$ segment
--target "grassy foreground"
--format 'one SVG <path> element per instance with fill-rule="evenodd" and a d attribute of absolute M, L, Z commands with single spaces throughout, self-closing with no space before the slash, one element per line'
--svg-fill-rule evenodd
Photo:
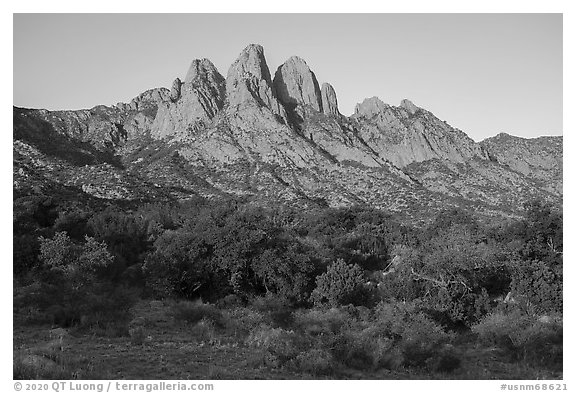
<path fill-rule="evenodd" d="M 102 329 L 56 328 L 44 323 L 31 323 L 21 311 L 14 315 L 14 379 L 309 379 L 562 379 L 562 344 L 556 345 L 553 353 L 561 362 L 536 363 L 525 353 L 514 352 L 504 344 L 489 345 L 473 332 L 458 333 L 438 331 L 430 332 L 425 320 L 411 320 L 406 312 L 403 321 L 396 323 L 385 318 L 397 318 L 404 310 L 399 306 L 381 308 L 378 321 L 368 314 L 368 309 L 347 307 L 317 310 L 298 310 L 273 308 L 263 300 L 247 306 L 238 305 L 216 306 L 194 302 L 184 302 L 143 300 L 131 307 L 129 324 L 110 325 Z M 393 332 L 383 339 L 382 329 Z"/>

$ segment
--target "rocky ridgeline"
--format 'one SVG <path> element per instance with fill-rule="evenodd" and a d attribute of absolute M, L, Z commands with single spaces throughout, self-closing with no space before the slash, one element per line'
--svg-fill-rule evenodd
<path fill-rule="evenodd" d="M 464 133 L 454 128 L 437 118 L 431 113 L 418 107 L 408 100 L 403 100 L 398 108 L 384 103 L 376 97 L 372 97 L 357 105 L 353 117 L 359 124 L 360 135 L 378 153 L 400 167 L 404 167 L 414 162 L 420 162 L 432 159 L 442 159 L 454 162 L 464 162 L 472 158 L 488 159 L 487 152 Z"/>
<path fill-rule="evenodd" d="M 562 196 L 563 156 L 563 148 L 562 137 L 556 137 L 548 136 L 531 139 L 522 138 L 503 133 L 501 133 L 496 136 L 482 141 L 480 144 L 486 151 L 490 152 L 490 158 L 500 164 L 505 165 L 509 168 L 524 175 L 538 180 L 542 182 L 542 186 L 551 192 Z"/>
<path fill-rule="evenodd" d="M 202 139 L 198 134 L 225 124 L 227 128 L 241 130 L 250 129 L 252 133 L 239 132 L 230 144 L 241 149 L 225 147 L 235 153 L 202 158 L 225 162 L 246 158 L 252 151 L 269 155 L 271 148 L 260 149 L 263 139 L 252 141 L 254 132 L 275 130 L 288 135 L 295 130 L 304 136 L 309 146 L 295 145 L 297 156 L 305 157 L 306 164 L 323 159 L 313 159 L 310 155 L 322 156 L 316 148 L 328 153 L 338 161 L 347 160 L 370 166 L 381 166 L 386 161 L 398 167 L 435 158 L 458 162 L 463 162 L 473 157 L 488 158 L 484 149 L 464 134 L 407 100 L 403 100 L 399 107 L 390 106 L 373 97 L 357 105 L 355 113 L 349 120 L 339 114 L 336 92 L 330 84 L 324 82 L 321 89 L 315 74 L 303 59 L 294 55 L 278 67 L 272 80 L 262 46 L 250 45 L 244 49 L 228 71 L 225 82 L 212 64 L 207 60 L 194 60 L 183 85 L 177 79 L 172 88 L 172 102 L 161 104 L 152 128 L 152 136 L 159 138 L 176 138 L 183 140 L 190 136 Z M 224 108 L 223 116 L 215 116 Z M 275 139 L 282 140 L 282 135 L 276 135 Z"/>
<path fill-rule="evenodd" d="M 53 154 L 62 159 L 82 165 L 105 162 L 136 173 L 157 187 L 178 187 L 178 197 L 196 193 L 202 183 L 202 196 L 211 191 L 270 201 L 289 199 L 322 200 L 331 205 L 366 203 L 395 211 L 411 211 L 420 206 L 431 208 L 462 203 L 480 211 L 500 212 L 516 208 L 527 195 L 539 195 L 562 202 L 562 138 L 530 140 L 501 136 L 477 144 L 464 133 L 406 99 L 397 107 L 386 104 L 376 97 L 368 98 L 356 106 L 354 115 L 347 117 L 339 113 L 336 90 L 328 83 L 319 83 L 315 74 L 303 59 L 294 55 L 278 67 L 272 79 L 262 46 L 251 44 L 244 49 L 230 67 L 225 78 L 208 59 L 193 60 L 184 79 L 176 78 L 170 89 L 161 88 L 146 91 L 127 104 L 121 103 L 111 107 L 100 106 L 82 111 L 51 111 L 14 108 L 14 138 L 22 142 L 38 146 L 47 157 Z M 506 207 L 498 208 L 499 190 L 506 190 Z M 73 161 L 69 155 L 75 151 L 91 157 Z M 162 173 L 160 184 L 154 178 Z M 84 191 L 89 192 L 91 186 L 83 186 Z"/>

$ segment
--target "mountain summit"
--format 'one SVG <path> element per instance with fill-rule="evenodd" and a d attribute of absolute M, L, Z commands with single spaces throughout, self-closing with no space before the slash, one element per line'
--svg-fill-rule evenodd
<path fill-rule="evenodd" d="M 438 210 L 450 206 L 463 206 L 485 215 L 514 216 L 524 200 L 536 197 L 562 204 L 562 137 L 534 141 L 497 137 L 477 144 L 463 132 L 406 99 L 397 106 L 386 104 L 376 97 L 368 98 L 357 104 L 353 116 L 347 117 L 339 113 L 336 91 L 330 83 L 319 81 L 304 59 L 294 55 L 278 67 L 272 78 L 262 45 L 250 44 L 241 52 L 224 77 L 209 59 L 193 59 L 184 79 L 175 78 L 170 89 L 154 89 L 141 94 L 129 103 L 78 111 L 51 111 L 14 108 L 14 189 L 19 194 L 44 193 L 49 189 L 62 188 L 100 199 L 121 199 L 188 198 L 196 195 L 212 198 L 241 198 L 264 204 L 291 203 L 306 206 L 317 204 L 336 206 L 366 204 L 385 209 L 411 220 L 423 219 L 421 211 Z"/>

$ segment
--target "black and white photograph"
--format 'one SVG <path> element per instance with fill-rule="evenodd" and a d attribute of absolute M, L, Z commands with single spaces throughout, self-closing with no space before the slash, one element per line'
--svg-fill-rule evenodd
<path fill-rule="evenodd" d="M 213 390 L 219 380 L 545 380 L 552 386 L 525 390 L 566 390 L 563 329 L 564 291 L 563 242 L 563 13 L 62 13 L 13 13 L 12 192 L 12 379 L 18 384 L 33 380 L 70 381 L 68 392 L 85 380 L 164 380 L 156 390 L 189 390 L 184 381 L 195 380 L 195 390 Z M 518 390 L 518 385 L 494 384 L 493 390 Z"/>

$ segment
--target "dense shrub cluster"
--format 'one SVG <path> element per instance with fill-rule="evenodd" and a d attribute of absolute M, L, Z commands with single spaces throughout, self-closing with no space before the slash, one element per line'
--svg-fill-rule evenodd
<path fill-rule="evenodd" d="M 113 261 L 113 256 L 108 252 L 105 242 L 97 242 L 94 238 L 86 236 L 83 242 L 75 242 L 64 232 L 56 232 L 53 238 L 40 238 L 40 252 L 39 259 L 42 264 L 35 269 L 33 279 L 28 285 L 15 288 L 14 307 L 34 307 L 40 311 L 32 317 L 38 322 L 47 321 L 63 326 L 77 325 L 84 327 L 96 328 L 110 335 L 122 335 L 127 332 L 124 325 L 128 308 L 137 295 L 137 290 L 115 285 L 106 279 L 106 269 Z"/>
<path fill-rule="evenodd" d="M 489 345 L 493 345 L 506 350 L 509 355 L 516 359 L 527 361 L 538 366 L 546 365 L 562 369 L 562 355 L 563 335 L 562 322 L 560 318 L 542 317 L 538 319 L 518 309 L 514 309 L 510 312 L 497 311 L 490 314 L 477 324 L 472 327 L 472 331 L 477 334 L 482 342 Z"/>
<path fill-rule="evenodd" d="M 563 305 L 562 244 L 562 214 L 540 202 L 528 202 L 523 220 L 486 223 L 459 209 L 442 212 L 423 228 L 400 224 L 387 214 L 368 207 L 298 209 L 287 207 L 272 209 L 234 202 L 210 202 L 199 199 L 186 202 L 125 207 L 111 206 L 96 209 L 46 198 L 24 198 L 14 201 L 14 237 L 15 311 L 21 311 L 32 321 L 98 329 L 105 334 L 131 335 L 135 344 L 142 343 L 142 332 L 128 328 L 125 315 L 136 298 L 143 296 L 171 301 L 172 317 L 195 328 L 199 337 L 211 337 L 220 329 L 231 329 L 248 346 L 266 352 L 265 361 L 279 367 L 294 367 L 320 376 L 340 367 L 377 369 L 418 368 L 447 372 L 458 367 L 459 359 L 451 345 L 457 332 L 473 330 L 483 345 L 495 345 L 513 352 L 516 358 L 535 362 L 558 361 L 562 325 L 537 322 L 540 316 L 561 315 Z"/>

